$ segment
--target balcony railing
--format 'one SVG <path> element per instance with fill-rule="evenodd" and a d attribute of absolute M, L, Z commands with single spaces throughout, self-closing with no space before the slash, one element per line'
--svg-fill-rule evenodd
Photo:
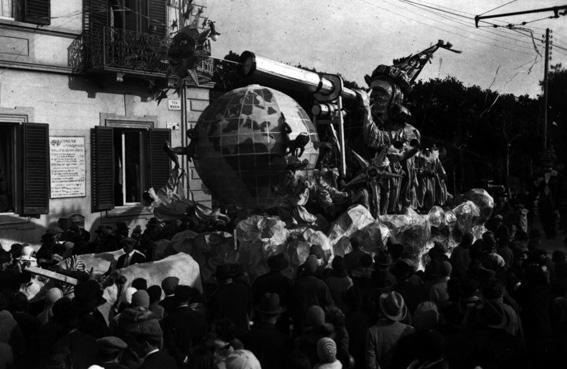
<path fill-rule="evenodd" d="M 166 55 L 168 39 L 160 36 L 147 33 L 143 33 L 106 26 L 97 25 L 89 30 L 88 34 L 84 34 L 86 66 L 87 70 L 94 71 L 108 71 L 147 75 L 164 76 L 167 71 L 167 65 L 161 61 Z"/>
<path fill-rule="evenodd" d="M 166 73 L 168 66 L 160 61 L 165 57 L 167 49 L 167 39 L 155 35 L 120 29 L 109 27 L 104 27 L 103 38 L 103 67 L 107 70 L 116 69 L 117 71 L 126 70 L 130 73 L 137 71 L 144 73 Z"/>
<path fill-rule="evenodd" d="M 169 65 L 161 61 L 167 57 L 167 50 L 170 40 L 153 34 L 143 33 L 96 24 L 84 33 L 82 39 L 77 41 L 69 50 L 69 65 L 73 66 L 75 70 L 107 72 L 117 72 L 136 75 L 142 75 L 154 77 L 166 77 Z M 196 68 L 200 83 L 207 83 L 211 81 L 214 69 L 213 59 L 204 59 Z M 203 51 L 210 55 L 210 45 L 207 41 L 204 46 Z"/>

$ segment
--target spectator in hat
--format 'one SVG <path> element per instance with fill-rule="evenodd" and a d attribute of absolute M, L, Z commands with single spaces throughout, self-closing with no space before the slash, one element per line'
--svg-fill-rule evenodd
<path fill-rule="evenodd" d="M 523 338 L 521 323 L 518 315 L 513 307 L 504 302 L 505 286 L 500 280 L 493 278 L 482 286 L 482 296 L 484 300 L 499 306 L 505 316 L 503 328 L 507 332 L 512 335 L 521 338 Z"/>
<path fill-rule="evenodd" d="M 327 285 L 320 279 L 316 275 L 319 265 L 317 259 L 314 255 L 310 255 L 304 264 L 304 274 L 298 277 L 293 288 L 293 316 L 296 329 L 302 330 L 303 324 L 303 320 L 306 312 L 310 306 L 317 305 L 323 307 L 329 306 L 334 304 L 330 291 Z"/>
<path fill-rule="evenodd" d="M 156 315 L 157 319 L 161 321 L 164 317 L 164 309 L 159 303 L 161 299 L 162 291 L 161 287 L 157 285 L 152 285 L 147 290 L 149 297 L 150 301 L 149 310 Z"/>
<path fill-rule="evenodd" d="M 105 369 L 128 369 L 128 367 L 121 364 L 122 355 L 129 346 L 123 340 L 118 337 L 112 336 L 108 336 L 99 339 L 96 341 L 98 349 L 99 359 L 99 365 Z"/>
<path fill-rule="evenodd" d="M 255 320 L 248 338 L 246 341 L 248 347 L 256 356 L 264 368 L 282 369 L 286 368 L 286 362 L 287 354 L 291 347 L 289 336 L 277 329 L 276 324 L 278 318 L 284 310 L 280 305 L 280 300 L 278 294 L 267 292 L 259 299 L 259 303 L 255 309 Z"/>
<path fill-rule="evenodd" d="M 360 268 L 361 264 L 360 265 L 361 257 L 366 254 L 361 250 L 359 241 L 355 238 L 351 238 L 350 243 L 352 251 L 344 256 L 344 262 L 345 268 L 349 273 L 356 269 Z"/>
<path fill-rule="evenodd" d="M 267 260 L 267 263 L 269 268 L 269 272 L 257 278 L 254 282 L 252 287 L 255 301 L 259 301 L 265 293 L 269 292 L 278 294 L 281 303 L 283 307 L 286 307 L 289 299 L 289 295 L 292 287 L 292 281 L 281 273 L 289 266 L 286 256 L 282 253 L 279 254 L 270 256 Z"/>
<path fill-rule="evenodd" d="M 192 349 L 203 341 L 207 332 L 206 316 L 192 309 L 190 304 L 195 293 L 193 287 L 182 285 L 178 285 L 175 290 L 175 294 L 176 308 L 172 310 L 162 322 L 164 337 L 164 348 L 175 360 L 180 367 L 191 353 Z"/>
<path fill-rule="evenodd" d="M 128 340 L 124 340 L 140 360 L 141 364 L 137 369 L 177 369 L 178 367 L 175 360 L 171 356 L 161 349 L 163 338 L 162 331 L 157 320 L 150 320 L 140 319 L 132 326 L 128 333 Z"/>
<path fill-rule="evenodd" d="M 374 270 L 372 275 L 372 279 L 375 287 L 379 289 L 379 293 L 388 291 L 392 289 L 396 283 L 396 279 L 392 273 L 390 272 L 390 268 L 392 264 L 392 259 L 388 252 L 382 251 L 377 253 L 374 259 Z"/>
<path fill-rule="evenodd" d="M 120 256 L 117 261 L 116 268 L 119 269 L 135 264 L 140 263 L 146 263 L 146 256 L 139 251 L 135 249 L 137 243 L 134 239 L 130 238 L 125 238 L 120 241 L 120 246 L 123 250 L 125 254 Z"/>
<path fill-rule="evenodd" d="M 317 349 L 318 363 L 314 367 L 314 369 L 342 369 L 342 365 L 340 361 L 336 357 L 337 353 L 337 349 L 336 344 L 334 340 L 328 337 L 323 337 L 318 340 L 317 345 Z"/>
<path fill-rule="evenodd" d="M 462 279 L 466 277 L 467 272 L 470 262 L 470 248 L 474 240 L 473 234 L 468 232 L 463 235 L 461 241 L 453 250 L 450 257 L 450 261 L 452 265 L 453 269 L 453 277 Z"/>
<path fill-rule="evenodd" d="M 379 298 L 379 309 L 380 317 L 377 323 L 369 328 L 367 337 L 366 348 L 366 360 L 367 368 L 371 369 L 382 368 L 389 368 L 394 348 L 400 339 L 405 336 L 414 333 L 415 329 L 410 325 L 400 322 L 407 316 L 407 309 L 403 298 L 398 292 L 392 291 L 386 293 L 382 293 Z"/>
<path fill-rule="evenodd" d="M 4 343 L 11 346 L 13 355 L 16 360 L 25 352 L 25 340 L 21 329 L 13 315 L 8 309 L 8 301 L 3 293 L 0 292 L 0 343 Z"/>
<path fill-rule="evenodd" d="M 392 274 L 396 277 L 397 283 L 394 287 L 394 290 L 400 293 L 403 297 L 409 310 L 414 311 L 420 302 L 423 301 L 424 295 L 424 281 L 416 271 L 415 263 L 409 259 L 404 258 L 397 261 L 391 269 Z"/>
<path fill-rule="evenodd" d="M 526 361 L 525 350 L 520 339 L 506 332 L 505 325 L 506 314 L 500 305 L 486 301 L 480 310 L 478 323 L 469 330 L 463 330 L 462 346 L 453 346 L 451 355 L 453 357 L 450 367 L 472 367 L 512 369 L 529 367 L 529 363 Z M 532 367 L 536 368 L 541 367 L 541 363 L 545 362 L 546 356 L 534 356 L 535 361 Z"/>
<path fill-rule="evenodd" d="M 434 303 L 438 306 L 443 307 L 447 305 L 449 301 L 448 283 L 452 270 L 451 262 L 445 261 L 440 261 L 434 260 L 429 264 L 436 264 L 430 269 L 432 269 L 430 277 L 431 279 L 428 284 L 427 297 L 428 300 Z"/>
<path fill-rule="evenodd" d="M 336 306 L 343 310 L 345 308 L 343 299 L 344 295 L 349 288 L 353 286 L 353 281 L 347 274 L 344 264 L 344 259 L 339 256 L 335 256 L 332 262 L 332 270 L 329 276 L 325 280 L 325 282 L 329 288 L 332 298 L 336 305 Z"/>
<path fill-rule="evenodd" d="M 34 367 L 37 363 L 37 358 L 36 353 L 39 349 L 38 345 L 39 345 L 38 339 L 40 324 L 39 320 L 34 316 L 29 313 L 29 304 L 26 296 L 21 291 L 12 296 L 10 304 L 10 310 L 22 333 L 25 343 L 24 352 L 19 364 L 20 366 L 27 367 Z"/>
<path fill-rule="evenodd" d="M 371 315 L 370 317 L 368 306 L 363 303 L 363 296 L 360 290 L 355 286 L 348 290 L 345 296 L 345 312 L 346 314 L 345 325 L 349 334 L 349 353 L 353 356 L 355 363 L 354 369 L 362 369 L 366 367 L 365 362 L 365 345 L 368 329 L 371 325 Z"/>
<path fill-rule="evenodd" d="M 164 309 L 164 315 L 167 316 L 176 306 L 176 302 L 174 296 L 175 290 L 179 283 L 179 278 L 171 276 L 165 278 L 161 283 L 162 288 L 165 296 L 164 299 L 159 303 Z"/>
<path fill-rule="evenodd" d="M 117 251 L 121 248 L 118 238 L 116 237 L 112 226 L 108 225 L 100 225 L 96 230 L 94 239 L 89 248 L 94 249 L 97 253 Z"/>
<path fill-rule="evenodd" d="M 54 320 L 61 330 L 55 340 L 55 344 L 49 343 L 46 348 L 40 346 L 40 350 L 47 349 L 47 358 L 40 361 L 48 367 L 66 367 L 87 369 L 89 366 L 98 362 L 98 352 L 95 337 L 81 330 L 79 326 L 81 318 L 79 309 L 76 303 L 66 298 L 62 298 L 56 302 L 54 309 Z"/>
<path fill-rule="evenodd" d="M 286 310 L 281 314 L 279 315 L 277 327 L 284 332 L 288 332 L 290 323 L 289 304 L 291 298 L 293 283 L 291 280 L 282 273 L 289 265 L 287 258 L 283 253 L 270 256 L 267 260 L 268 267 L 271 268 L 269 272 L 257 278 L 254 282 L 252 286 L 254 301 L 258 301 L 267 293 L 274 293 L 278 294 L 280 301 L 280 305 Z"/>
<path fill-rule="evenodd" d="M 94 280 L 87 280 L 76 285 L 74 291 L 75 295 L 73 300 L 78 310 L 79 315 L 78 328 L 85 333 L 91 335 L 96 338 L 98 338 L 110 335 L 110 331 L 102 314 L 98 309 L 98 307 L 107 302 L 103 297 L 103 292 L 99 283 Z"/>
<path fill-rule="evenodd" d="M 209 310 L 213 321 L 224 318 L 228 319 L 234 323 L 239 335 L 249 331 L 249 318 L 253 308 L 251 288 L 242 281 L 236 279 L 243 274 L 239 264 L 222 264 L 217 267 L 215 276 L 218 282 L 218 286 L 209 299 Z"/>
<path fill-rule="evenodd" d="M 324 309 L 317 305 L 310 306 L 305 313 L 304 327 L 300 335 L 294 340 L 294 347 L 298 350 L 310 360 L 311 366 L 313 366 L 318 362 L 317 353 L 317 343 L 320 338 L 325 337 L 333 337 L 335 333 L 334 326 L 326 321 L 326 315 Z"/>
<path fill-rule="evenodd" d="M 163 336 L 161 326 L 155 315 L 149 311 L 149 297 L 146 291 L 140 290 L 135 293 L 132 297 L 132 302 L 131 306 L 126 308 L 115 318 L 116 322 L 115 335 L 122 339 L 137 353 L 148 349 L 147 343 L 151 343 L 156 348 L 162 348 Z"/>
<path fill-rule="evenodd" d="M 50 225 L 41 239 L 41 246 L 36 254 L 37 260 L 39 265 L 43 267 L 47 267 L 55 265 L 61 258 L 55 255 L 62 255 L 64 252 L 58 242 L 63 231 L 60 227 L 54 224 L 55 225 Z"/>

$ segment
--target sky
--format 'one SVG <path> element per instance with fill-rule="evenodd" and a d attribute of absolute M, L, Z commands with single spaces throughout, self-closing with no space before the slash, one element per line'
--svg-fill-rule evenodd
<path fill-rule="evenodd" d="M 543 78 L 545 47 L 541 41 L 547 27 L 552 30 L 553 44 L 550 65 L 560 63 L 567 67 L 567 16 L 551 19 L 540 19 L 554 15 L 550 12 L 507 17 L 486 20 L 501 25 L 514 24 L 533 31 L 534 41 L 528 34 L 528 30 L 511 30 L 504 27 L 494 28 L 489 25 L 476 29 L 474 25 L 474 16 L 489 11 L 487 15 L 534 9 L 567 4 L 565 0 L 517 0 L 507 4 L 510 0 L 303 0 L 201 0 L 207 7 L 206 14 L 215 24 L 221 35 L 212 45 L 212 57 L 222 58 L 231 50 L 239 54 L 248 49 L 258 55 L 293 65 L 299 64 L 330 73 L 338 73 L 364 87 L 364 74 L 370 74 L 378 64 L 392 64 L 392 59 L 418 52 L 442 39 L 453 44 L 463 54 L 456 54 L 443 50 L 437 50 L 431 63 L 424 68 L 418 79 L 442 78 L 453 76 L 469 85 L 477 85 L 504 93 L 535 96 L 542 92 L 538 82 Z M 522 26 L 520 22 L 532 22 Z M 500 9 L 489 10 L 502 5 Z"/>

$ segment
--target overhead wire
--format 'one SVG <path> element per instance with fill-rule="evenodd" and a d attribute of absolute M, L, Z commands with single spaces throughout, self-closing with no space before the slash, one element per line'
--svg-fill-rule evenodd
<path fill-rule="evenodd" d="M 461 33 L 460 33 L 425 22 L 421 19 L 417 19 L 394 11 L 388 8 L 382 7 L 366 0 L 360 0 L 375 8 L 383 10 L 390 13 L 401 17 L 407 19 L 426 25 L 429 27 L 437 29 L 444 32 L 452 34 L 464 39 L 473 41 L 485 44 L 494 45 L 494 43 L 492 43 L 474 38 L 470 38 L 465 36 Z M 529 54 L 528 52 L 516 49 L 509 48 L 505 46 L 498 46 L 502 48 L 521 54 Z"/>
<path fill-rule="evenodd" d="M 408 3 L 408 5 L 415 7 L 436 15 L 445 19 L 451 20 L 451 21 L 465 26 L 469 28 L 475 28 L 473 25 L 451 17 L 447 15 L 437 13 L 437 12 L 427 8 L 421 8 L 423 7 L 414 2 L 409 2 L 405 0 L 399 0 L 399 2 L 404 3 Z M 483 31 L 494 35 L 500 37 L 508 39 L 514 41 L 528 44 L 530 43 L 525 40 L 507 36 L 496 32 L 492 32 L 483 29 Z"/>
<path fill-rule="evenodd" d="M 501 8 L 512 3 L 516 2 L 518 0 L 512 0 L 504 4 L 498 6 L 482 13 L 479 15 L 481 16 L 493 11 Z"/>

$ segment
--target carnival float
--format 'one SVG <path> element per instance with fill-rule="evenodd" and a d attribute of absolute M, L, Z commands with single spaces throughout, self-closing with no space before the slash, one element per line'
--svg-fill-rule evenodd
<path fill-rule="evenodd" d="M 375 254 L 393 244 L 403 245 L 402 257 L 412 261 L 417 269 L 423 266 L 429 249 L 436 244 L 449 254 L 465 232 L 480 237 L 494 205 L 492 197 L 484 189 L 473 189 L 463 194 L 448 194 L 446 177 L 437 147 L 422 145 L 420 131 L 411 124 L 411 113 L 405 103 L 405 97 L 419 74 L 438 49 L 456 52 L 449 43 L 440 41 L 420 52 L 398 60 L 391 65 L 379 65 L 365 79 L 369 88 L 361 90 L 346 88 L 341 76 L 311 72 L 261 57 L 247 51 L 241 54 L 239 69 L 246 86 L 229 91 L 212 101 L 188 135 L 191 139 L 188 147 L 164 148 L 172 160 L 171 179 L 166 187 L 148 191 L 155 217 L 162 221 L 189 220 L 190 226 L 168 239 L 158 241 L 153 263 L 125 268 L 147 268 L 142 274 L 149 278 L 166 276 L 154 270 L 178 271 L 181 278 L 191 278 L 187 283 L 196 286 L 213 278 L 217 266 L 228 263 L 239 263 L 252 280 L 268 270 L 267 258 L 284 253 L 289 261 L 288 273 L 292 274 L 307 258 L 313 245 L 319 245 L 325 252 L 324 263 L 329 264 L 334 256 L 349 254 L 353 237 L 365 252 Z M 196 64 L 207 56 L 202 46 L 212 34 L 211 28 L 201 32 L 186 27 L 173 38 L 168 54 L 171 76 L 181 79 L 191 76 Z M 180 175 L 179 154 L 193 162 L 202 181 L 213 197 L 216 209 L 209 209 L 185 198 L 178 189 Z M 59 263 L 60 271 L 80 269 L 108 279 L 108 271 L 122 251 L 108 255 L 79 255 Z M 313 105 L 309 115 L 296 100 L 281 90 L 312 95 Z M 107 301 L 117 300 L 116 288 L 107 287 Z M 125 289 L 135 273 L 119 270 L 119 274 L 131 277 L 120 285 Z"/>

